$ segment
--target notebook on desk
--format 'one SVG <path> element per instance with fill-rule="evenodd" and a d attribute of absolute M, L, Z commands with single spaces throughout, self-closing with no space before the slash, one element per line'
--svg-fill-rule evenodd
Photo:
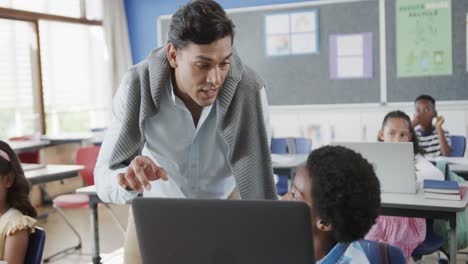
<path fill-rule="evenodd" d="M 132 204 L 138 240 L 143 263 L 154 263 L 177 264 L 181 263 L 228 264 L 254 263 L 259 264 L 282 264 L 286 263 L 305 264 L 314 263 L 310 212 L 310 208 L 304 203 L 299 202 L 267 201 L 202 200 L 180 199 L 142 198 L 136 198 Z"/>
<path fill-rule="evenodd" d="M 373 142 L 343 142 L 339 143 L 334 143 L 334 145 L 341 145 L 349 148 L 359 153 L 369 161 L 374 167 L 377 176 L 380 182 L 381 192 L 396 193 L 401 193 L 414 194 L 417 190 L 416 184 L 415 165 L 413 148 L 413 144 L 408 142 L 395 143 Z"/>

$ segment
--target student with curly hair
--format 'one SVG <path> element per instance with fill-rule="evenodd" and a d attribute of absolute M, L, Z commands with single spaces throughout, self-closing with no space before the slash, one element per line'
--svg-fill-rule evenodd
<path fill-rule="evenodd" d="M 36 222 L 35 218 L 37 215 L 36 211 L 32 205 L 29 198 L 30 186 L 25 177 L 18 158 L 11 148 L 7 143 L 0 141 L 0 260 L 3 260 L 10 264 L 17 264 L 24 263 L 30 233 L 34 230 Z"/>
<path fill-rule="evenodd" d="M 375 222 L 380 206 L 380 184 L 370 163 L 359 154 L 342 146 L 326 146 L 313 151 L 309 156 L 306 165 L 300 168 L 295 176 L 292 190 L 284 196 L 282 200 L 297 200 L 306 202 L 311 208 L 311 212 L 314 238 L 314 254 L 319 263 L 355 263 L 364 264 L 370 263 L 360 244 L 356 241 L 362 239 Z"/>

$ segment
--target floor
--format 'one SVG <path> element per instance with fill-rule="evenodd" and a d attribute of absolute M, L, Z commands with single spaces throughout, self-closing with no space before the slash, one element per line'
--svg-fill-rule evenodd
<path fill-rule="evenodd" d="M 51 207 L 47 207 L 39 211 L 40 213 L 49 212 L 47 219 L 40 219 L 37 225 L 44 228 L 46 232 L 46 242 L 43 257 L 43 259 L 65 248 L 76 245 L 78 241 L 74 234 L 60 217 L 59 214 L 55 213 Z M 99 211 L 100 250 L 103 262 L 111 264 L 123 263 L 121 257 L 124 238 L 123 234 L 117 226 L 107 208 L 100 206 Z M 90 226 L 90 214 L 87 208 L 73 209 L 65 210 L 66 215 L 82 236 L 82 247 L 81 251 L 76 251 L 71 254 L 63 256 L 59 256 L 48 263 L 59 264 L 79 264 L 91 262 L 92 242 L 92 234 Z M 127 223 L 128 209 L 128 205 L 110 205 L 121 224 L 125 227 Z M 115 255 L 119 256 L 117 260 Z"/>
<path fill-rule="evenodd" d="M 104 264 L 123 264 L 122 256 L 123 235 L 113 220 L 108 210 L 100 205 L 99 210 L 100 246 L 101 256 Z M 47 219 L 43 219 L 39 220 L 38 225 L 46 230 L 46 243 L 43 257 L 46 257 L 64 248 L 75 245 L 77 241 L 72 232 L 65 224 L 58 214 L 53 212 L 52 207 L 47 207 L 40 210 L 40 213 L 49 212 Z M 76 227 L 78 231 L 82 236 L 83 246 L 81 252 L 77 252 L 64 256 L 59 257 L 50 262 L 54 264 L 80 264 L 91 263 L 91 257 L 92 235 L 89 223 L 90 219 L 90 215 L 88 209 L 85 208 L 81 209 L 71 209 L 65 211 L 66 215 L 70 216 L 70 220 Z M 111 205 L 112 208 L 120 222 L 125 227 L 127 222 L 128 210 L 128 205 Z M 457 264 L 464 264 L 468 263 L 468 255 L 459 254 L 457 260 Z M 425 258 L 417 263 L 436 263 L 435 254 Z M 463 251 L 468 252 L 468 250 Z"/>

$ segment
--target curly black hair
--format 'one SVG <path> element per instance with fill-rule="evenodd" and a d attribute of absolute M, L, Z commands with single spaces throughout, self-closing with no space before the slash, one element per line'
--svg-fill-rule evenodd
<path fill-rule="evenodd" d="M 347 148 L 340 146 L 326 146 L 313 151 L 309 156 L 306 164 L 312 183 L 312 187 L 313 207 L 316 214 L 324 221 L 333 227 L 332 233 L 333 239 L 337 242 L 352 242 L 363 238 L 375 222 L 380 209 L 380 185 L 373 168 L 371 164 L 359 154 Z"/>

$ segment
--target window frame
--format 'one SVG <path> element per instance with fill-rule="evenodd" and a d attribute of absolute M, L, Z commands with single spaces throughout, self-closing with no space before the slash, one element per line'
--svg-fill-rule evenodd
<path fill-rule="evenodd" d="M 9 20 L 13 20 L 29 22 L 34 25 L 34 33 L 36 36 L 36 45 L 37 49 L 35 63 L 34 67 L 37 69 L 32 73 L 36 76 L 32 76 L 33 82 L 37 80 L 37 85 L 33 83 L 33 97 L 35 101 L 32 105 L 37 105 L 39 109 L 34 109 L 39 113 L 40 125 L 40 131 L 43 136 L 47 132 L 44 100 L 42 68 L 41 47 L 40 41 L 39 20 L 71 23 L 93 26 L 102 26 L 102 20 L 92 20 L 86 19 L 86 8 L 85 1 L 81 0 L 81 17 L 79 18 L 55 15 L 48 14 L 0 7 L 0 18 Z M 38 94 L 37 99 L 34 95 Z"/>

